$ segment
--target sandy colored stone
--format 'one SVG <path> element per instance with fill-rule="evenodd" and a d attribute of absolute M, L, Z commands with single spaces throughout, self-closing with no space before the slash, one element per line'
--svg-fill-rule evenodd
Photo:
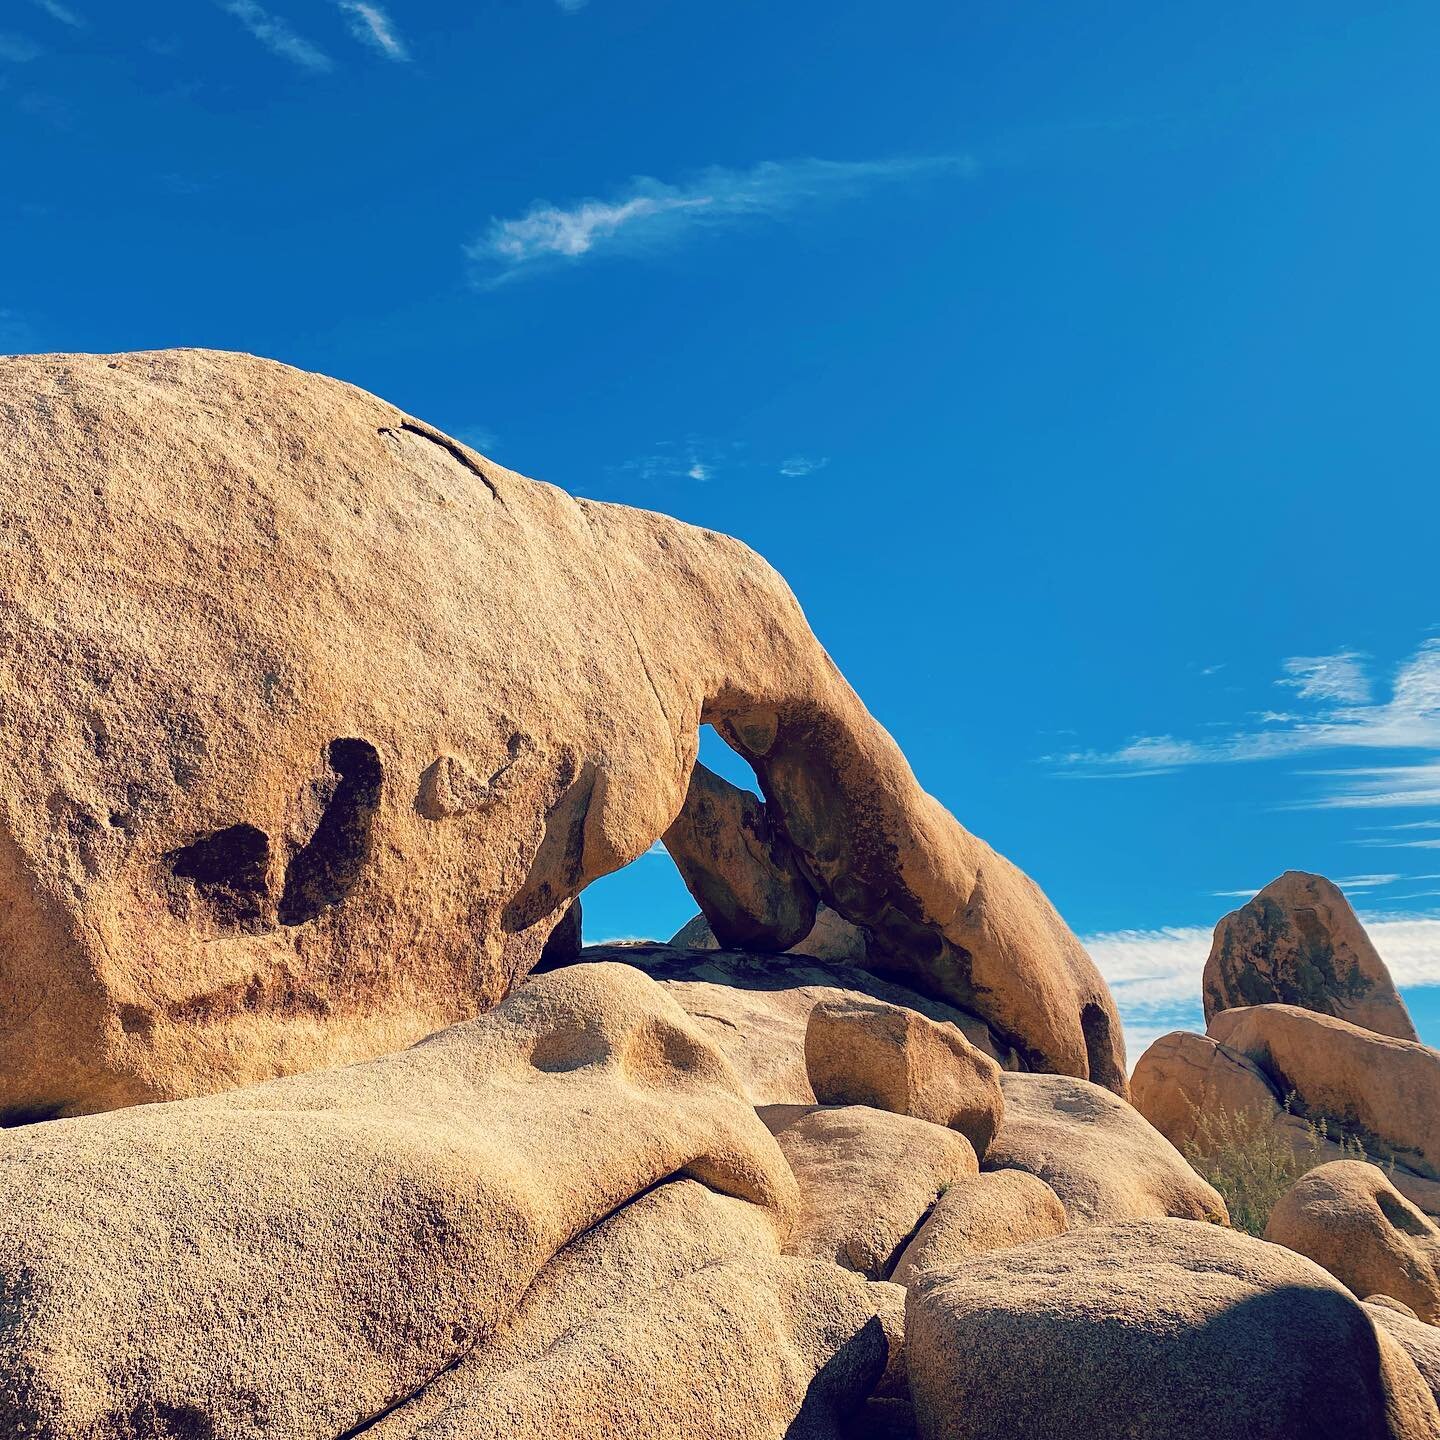
<path fill-rule="evenodd" d="M 492 1338 L 367 1432 L 375 1440 L 465 1440 L 478 1436 L 607 1437 L 623 1440 L 661 1434 L 766 1437 L 788 1432 L 833 1437 L 836 1410 L 857 1410 L 888 1361 L 887 1321 L 876 1324 L 884 1295 L 834 1267 L 778 1258 L 773 1227 L 762 1208 L 683 1179 L 656 1186 L 571 1242 L 542 1269 L 519 1307 Z"/>
<path fill-rule="evenodd" d="M 643 855 L 681 813 L 703 723 L 712 723 L 748 762 L 821 900 L 881 938 L 885 959 L 986 1018 L 1034 1064 L 1124 1087 L 1123 1043 L 1110 994 L 1083 949 L 1033 882 L 962 827 L 918 785 L 901 753 L 833 666 L 780 576 L 740 542 L 648 512 L 579 500 L 493 464 L 428 425 L 349 385 L 248 356 L 186 349 L 117 356 L 0 357 L 0 1054 L 0 1118 L 69 1114 L 204 1092 L 391 1050 L 495 1004 L 536 961 L 560 907 L 590 882 Z"/>
<path fill-rule="evenodd" d="M 1413 1319 L 1418 1320 L 1418 1316 L 1412 1308 L 1391 1296 L 1377 1293 L 1365 1297 L 1363 1303 L 1368 1307 L 1382 1308 Z"/>
<path fill-rule="evenodd" d="M 868 961 L 868 943 L 864 932 L 824 904 L 820 904 L 812 927 L 805 937 L 788 948 L 786 953 L 863 967 Z M 667 942 L 676 949 L 715 950 L 721 947 L 705 915 L 701 913 L 688 922 Z"/>
<path fill-rule="evenodd" d="M 986 1156 L 987 1171 L 1010 1168 L 1027 1171 L 1047 1183 L 1063 1202 L 1071 1229 L 1143 1217 L 1175 1217 L 1229 1223 L 1225 1205 L 1219 1194 L 1196 1174 L 1172 1144 L 1127 1103 L 1098 1086 L 1067 1077 L 1008 1073 L 1000 1077 L 1006 1100 L 1005 1122 Z"/>
<path fill-rule="evenodd" d="M 1378 1033 L 1413 1041 L 1418 1038 L 1413 1023 L 1385 965 L 1341 890 L 1324 877 L 1290 870 L 1266 886 L 1249 902 L 1219 921 L 1202 978 L 1205 1021 L 1223 1010 L 1272 1003 L 1292 1005 L 1333 1016 Z"/>
<path fill-rule="evenodd" d="M 588 960 L 614 960 L 634 965 L 657 979 L 731 1059 L 757 1105 L 816 1103 L 808 1075 L 804 1046 L 810 1011 L 822 1001 L 867 996 L 916 1011 L 936 1021 L 956 1026 L 972 1044 L 1002 1064 L 1017 1065 L 1013 1050 L 1000 1051 L 984 1022 L 968 1012 L 928 998 L 857 967 L 795 955 L 773 956 L 742 952 L 689 952 L 658 945 L 588 946 L 583 955 Z"/>
<path fill-rule="evenodd" d="M 779 952 L 806 938 L 815 924 L 817 901 L 816 892 L 801 873 L 796 856 L 765 805 L 756 795 L 733 785 L 697 762 L 692 769 L 683 807 L 663 836 L 664 845 L 719 941 L 727 948 Z"/>
<path fill-rule="evenodd" d="M 955 1026 L 936 1022 L 908 1008 L 868 998 L 845 997 L 822 1001 L 810 1011 L 804 1044 L 807 1072 L 817 1100 L 824 1105 L 866 1105 L 959 1130 L 982 1159 L 1004 1116 L 999 1064 L 970 1044 Z"/>
<path fill-rule="evenodd" d="M 652 1185 L 682 1175 L 753 1206 L 780 1241 L 799 1205 L 794 1179 L 778 1147 L 755 1115 L 731 1066 L 655 983 L 628 966 L 586 964 L 535 977 L 486 1017 L 451 1028 L 398 1055 L 209 1097 L 15 1129 L 0 1135 L 0 1433 L 59 1440 L 174 1440 L 160 1423 L 169 1414 L 207 1440 L 331 1440 L 379 1414 L 494 1333 L 558 1249 Z M 129 1416 L 160 1416 L 132 1434 Z"/>
<path fill-rule="evenodd" d="M 1326 1120 L 1326 1133 L 1319 1129 L 1320 1114 L 1311 1119 L 1286 1108 L 1276 1088 L 1252 1060 L 1206 1036 L 1177 1032 L 1158 1038 L 1140 1058 L 1131 1077 L 1131 1099 L 1136 1108 L 1184 1154 L 1192 1146 L 1204 1151 L 1206 1131 L 1222 1130 L 1242 1112 L 1255 1129 L 1269 1128 L 1293 1150 L 1298 1165 L 1304 1170 L 1353 1156 L 1329 1133 L 1344 1137 L 1344 1122 Z M 1440 1215 L 1440 1183 L 1398 1164 L 1387 1169 L 1391 1182 L 1405 1198 L 1429 1215 Z M 1290 1103 L 1298 1107 L 1298 1095 Z"/>
<path fill-rule="evenodd" d="M 1351 1159 L 1323 1165 L 1302 1176 L 1274 1205 L 1264 1238 L 1300 1253 L 1319 1263 L 1359 1297 L 1379 1292 L 1405 1302 L 1424 1322 L 1440 1322 L 1440 1227 L 1402 1196 L 1377 1166 Z"/>
<path fill-rule="evenodd" d="M 1209 1024 L 1209 1035 L 1219 1043 L 1250 1058 L 1282 1094 L 1295 1094 L 1301 1113 L 1338 1122 L 1359 1139 L 1372 1158 L 1395 1159 L 1424 1176 L 1440 1180 L 1440 1052 L 1418 1043 L 1383 1036 L 1339 1019 L 1292 1006 L 1269 1004 L 1219 1012 Z"/>
<path fill-rule="evenodd" d="M 1128 1440 L 1301 1440 L 1431 1440 L 1440 1430 L 1440 1411 L 1414 1364 L 1399 1346 L 1374 1328 L 1362 1306 L 1319 1267 L 1278 1247 L 1208 1224 L 1179 1220 L 1144 1220 L 1099 1227 L 977 1258 L 960 1267 L 925 1271 L 910 1288 L 906 1351 L 919 1431 L 924 1440 L 1026 1440 L 1121 1436 Z"/>
<path fill-rule="evenodd" d="M 716 1440 L 839 1440 L 841 1419 L 860 1408 L 886 1363 L 886 1340 L 859 1279 L 832 1264 L 771 1257 L 720 1262 L 567 1330 L 541 1356 L 501 1375 L 477 1393 L 455 1400 L 415 1433 L 418 1440 L 642 1440 L 662 1436 L 702 1436 Z"/>
<path fill-rule="evenodd" d="M 1393 1305 L 1383 1306 L 1367 1300 L 1363 1305 L 1377 1329 L 1383 1331 L 1405 1351 L 1415 1365 L 1436 1400 L 1440 1404 L 1440 1327 L 1422 1322 L 1417 1318 L 1399 1313 Z"/>
<path fill-rule="evenodd" d="M 950 1187 L 940 1198 L 901 1255 L 890 1276 L 894 1282 L 907 1287 L 922 1270 L 959 1264 L 974 1256 L 1062 1234 L 1068 1229 L 1067 1213 L 1057 1194 L 1043 1181 L 1023 1170 L 1005 1169 L 986 1172 Z"/>
<path fill-rule="evenodd" d="M 944 1190 L 979 1173 L 974 1150 L 961 1133 L 922 1121 L 862 1106 L 818 1108 L 779 1129 L 776 1138 L 795 1175 L 801 1198 L 800 1214 L 788 1245 L 789 1253 L 830 1260 L 874 1280 L 887 1279 L 899 1253 Z"/>
<path fill-rule="evenodd" d="M 1137 1110 L 1180 1150 L 1193 1141 L 1202 1116 L 1249 1114 L 1268 1123 L 1283 1108 L 1281 1098 L 1260 1068 L 1241 1054 L 1222 1046 L 1208 1036 L 1176 1031 L 1155 1040 L 1139 1059 L 1131 1075 L 1130 1100 Z"/>

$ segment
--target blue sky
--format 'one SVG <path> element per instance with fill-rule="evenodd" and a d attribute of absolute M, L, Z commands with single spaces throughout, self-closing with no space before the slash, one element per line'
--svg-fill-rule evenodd
<path fill-rule="evenodd" d="M 1431 4 L 1041 5 L 499 0 L 462 6 L 430 0 L 201 0 L 120 6 L 95 0 L 11 0 L 0 16 L 0 348 L 102 351 L 189 343 L 255 351 L 357 381 L 520 469 L 589 496 L 661 509 L 744 537 L 787 574 L 824 642 L 937 796 L 1038 878 L 1113 976 L 1136 1042 L 1198 1013 L 1197 954 L 1217 916 L 1286 867 L 1348 881 L 1432 1042 L 1440 1039 L 1440 408 L 1436 404 L 1440 12 Z M 666 935 L 692 912 L 667 859 L 648 856 L 589 895 L 589 935 Z"/>

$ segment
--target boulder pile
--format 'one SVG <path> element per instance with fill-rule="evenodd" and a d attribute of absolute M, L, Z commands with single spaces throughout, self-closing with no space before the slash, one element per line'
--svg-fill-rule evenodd
<path fill-rule="evenodd" d="M 1129 1104 L 1122 1028 L 1106 984 L 1040 889 L 933 801 L 818 645 L 783 580 L 735 540 L 528 481 L 360 390 L 248 356 L 176 353 L 0 358 L 0 1438 L 11 1440 L 1050 1440 L 1056 1436 L 1191 1440 L 1260 1435 L 1436 1440 L 1440 1234 L 1401 1182 L 1350 1162 L 1313 1171 L 1274 1210 L 1271 1243 L 1233 1232 L 1225 1199 L 1178 1151 L 1199 1107 L 1223 1097 L 1277 1110 L 1292 1087 L 1394 1149 L 1414 1183 L 1440 1185 L 1433 1054 L 1399 1031 L 1356 1028 L 1384 998 L 1383 969 L 1349 930 L 1322 964 L 1310 920 L 1290 949 L 1266 938 L 1267 993 L 1228 947 L 1208 1037 L 1170 1037 L 1142 1063 Z M 661 841 L 703 912 L 669 944 L 582 945 L 580 891 Z M 695 764 L 700 724 L 710 723 L 755 769 L 754 795 Z M 1332 1011 L 1297 1010 L 1315 972 Z"/>

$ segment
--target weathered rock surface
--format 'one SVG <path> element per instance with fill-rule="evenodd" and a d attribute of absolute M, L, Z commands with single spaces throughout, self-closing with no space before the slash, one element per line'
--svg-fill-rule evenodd
<path fill-rule="evenodd" d="M 816 1103 L 808 1074 L 804 1047 L 810 1012 L 824 1001 L 869 997 L 918 1012 L 937 1022 L 957 1026 L 971 1044 L 1002 1064 L 1017 1065 L 1013 1051 L 1001 1051 L 983 1022 L 970 1013 L 917 994 L 860 968 L 796 955 L 772 956 L 741 952 L 687 952 L 662 945 L 589 946 L 582 954 L 587 961 L 611 960 L 636 966 L 659 981 L 732 1061 L 757 1105 Z"/>
<path fill-rule="evenodd" d="M 1343 1137 L 1346 1127 L 1337 1117 L 1334 1124 L 1318 1110 L 1312 1119 L 1298 1113 L 1304 1101 L 1292 1096 L 1290 1110 L 1276 1087 L 1254 1061 L 1207 1036 L 1176 1032 L 1157 1039 L 1139 1059 L 1131 1078 L 1131 1103 L 1184 1154 L 1191 1145 L 1205 1151 L 1207 1130 L 1221 1134 L 1235 1117 L 1244 1113 L 1258 1133 L 1267 1127 L 1291 1148 L 1298 1162 L 1307 1169 L 1348 1157 L 1341 1143 L 1320 1131 L 1319 1120 L 1326 1119 L 1326 1130 Z M 1429 1215 L 1440 1215 L 1440 1183 L 1399 1164 L 1387 1169 L 1392 1183 L 1408 1200 Z"/>
<path fill-rule="evenodd" d="M 1095 1228 L 974 1259 L 961 1267 L 925 1271 L 910 1287 L 906 1351 L 919 1431 L 924 1440 L 1048 1440 L 1058 1437 L 1125 1436 L 1127 1440 L 1237 1440 L 1289 1436 L 1320 1440 L 1429 1440 L 1440 1431 L 1440 1410 L 1413 1363 L 1338 1283 L 1302 1257 L 1213 1225 L 1166 1219 Z"/>
<path fill-rule="evenodd" d="M 1034 1066 L 1089 1077 L 1124 1092 L 1124 1042 L 1105 982 L 1039 889 L 923 793 L 900 752 L 825 656 L 783 580 L 739 542 L 656 515 L 577 499 L 512 473 L 355 387 L 247 356 L 188 350 L 125 355 L 0 358 L 0 1027 L 0 1118 L 69 1114 L 208 1091 L 388 1050 L 495 1004 L 537 960 L 559 908 L 591 881 L 640 856 L 681 813 L 703 723 L 710 722 L 755 769 L 762 793 L 823 902 L 876 937 L 878 963 L 980 1014 Z"/>
<path fill-rule="evenodd" d="M 812 929 L 804 937 L 785 952 L 864 968 L 868 960 L 868 941 L 864 932 L 824 904 L 819 904 Z M 715 950 L 721 947 L 704 913 L 696 916 L 671 937 L 668 943 L 671 947 L 684 950 Z"/>
<path fill-rule="evenodd" d="M 472 1390 L 459 1375 L 448 1404 L 413 1433 L 417 1440 L 633 1440 L 654 1436 L 704 1436 L 722 1440 L 762 1440 L 781 1435 L 799 1440 L 838 1440 L 842 1419 L 858 1411 L 886 1365 L 887 1342 L 862 1280 L 833 1265 L 781 1257 L 725 1260 L 633 1297 L 618 1297 L 614 1308 L 566 1327 L 544 1352 Z"/>
<path fill-rule="evenodd" d="M 1001 1078 L 1006 1104 L 1004 1125 L 986 1155 L 987 1170 L 1010 1168 L 1026 1171 L 1041 1179 L 1060 1197 L 1072 1228 L 1143 1217 L 1175 1217 L 1228 1223 L 1226 1208 L 1221 1196 L 1197 1175 L 1175 1148 L 1130 1105 L 1098 1086 L 1067 1077 L 1005 1073 Z"/>
<path fill-rule="evenodd" d="M 1431 1180 L 1440 1177 L 1440 1053 L 1416 1042 L 1390 1038 L 1333 1017 L 1286 1005 L 1262 1005 L 1219 1012 L 1209 1024 L 1211 1038 L 1254 1062 L 1282 1094 L 1295 1093 L 1304 1114 L 1327 1117 L 1350 1130 L 1374 1158 L 1395 1159 Z"/>
<path fill-rule="evenodd" d="M 500 1322 L 489 1338 L 373 1427 L 373 1440 L 409 1440 L 450 1411 L 458 1416 L 482 1413 L 495 1383 L 514 1370 L 535 1364 L 574 1327 L 608 1317 L 611 1321 L 628 1307 L 645 1303 L 701 1270 L 727 1262 L 779 1256 L 779 1244 L 771 1213 L 753 1203 L 716 1192 L 693 1180 L 676 1178 L 648 1190 L 572 1240 L 542 1268 L 515 1311 Z"/>
<path fill-rule="evenodd" d="M 1422 1321 L 1440 1322 L 1440 1227 L 1404 1198 L 1377 1166 L 1353 1160 L 1325 1164 L 1303 1175 L 1275 1204 L 1264 1236 L 1319 1263 L 1359 1297 L 1381 1292 L 1410 1306 Z"/>
<path fill-rule="evenodd" d="M 1267 1121 L 1282 1108 L 1282 1100 L 1262 1070 L 1243 1055 L 1224 1047 L 1210 1037 L 1187 1032 L 1174 1032 L 1156 1039 L 1138 1060 L 1131 1075 L 1130 1098 L 1135 1108 L 1179 1149 L 1192 1142 L 1204 1115 L 1247 1113 Z"/>
<path fill-rule="evenodd" d="M 692 769 L 683 807 L 663 836 L 664 844 L 719 942 L 727 948 L 779 952 L 805 939 L 815 924 L 818 896 L 800 871 L 798 860 L 773 816 L 758 797 L 733 785 L 697 762 Z"/>
<path fill-rule="evenodd" d="M 1440 1403 L 1440 1328 L 1397 1312 L 1393 1306 L 1380 1306 L 1367 1299 L 1363 1306 L 1377 1329 L 1383 1331 L 1405 1351 L 1415 1365 L 1436 1400 Z"/>
<path fill-rule="evenodd" d="M 938 1023 L 910 1009 L 875 1000 L 849 997 L 822 1001 L 810 1011 L 804 1045 L 807 1072 L 817 1100 L 823 1105 L 866 1105 L 960 1131 L 982 1159 L 1003 1118 L 1004 1102 L 998 1063 L 971 1045 L 954 1026 Z"/>
<path fill-rule="evenodd" d="M 1062 1234 L 1069 1228 L 1066 1211 L 1058 1196 L 1045 1182 L 1023 1170 L 1004 1169 L 985 1172 L 974 1178 L 952 1185 L 939 1199 L 901 1255 L 890 1276 L 895 1283 L 908 1286 L 921 1270 L 958 1265 L 974 1256 Z"/>
<path fill-rule="evenodd" d="M 777 1247 L 799 1206 L 794 1178 L 778 1147 L 755 1115 L 730 1065 L 651 980 L 624 965 L 571 966 L 531 980 L 488 1016 L 449 1029 L 398 1055 L 225 1094 L 12 1130 L 0 1135 L 0 1433 L 56 1440 L 273 1440 L 329 1440 L 378 1415 L 495 1333 L 560 1247 L 656 1183 L 685 1176 L 752 1208 L 746 1229 L 771 1228 Z M 791 1308 L 759 1298 L 773 1319 Z"/>
<path fill-rule="evenodd" d="M 1272 1003 L 1292 1005 L 1336 1017 L 1378 1033 L 1413 1041 L 1418 1038 L 1413 1023 L 1385 965 L 1340 889 L 1324 877 L 1290 870 L 1269 884 L 1245 905 L 1223 918 L 1217 925 L 1202 981 L 1206 1024 L 1222 1010 Z"/>
<path fill-rule="evenodd" d="M 789 1253 L 829 1260 L 878 1281 L 887 1278 L 902 1249 L 943 1191 L 979 1173 L 974 1150 L 962 1134 L 930 1123 L 859 1105 L 833 1109 L 819 1108 L 797 1117 L 776 1132 L 778 1141 L 800 1188 L 800 1214 L 788 1245 Z"/>
<path fill-rule="evenodd" d="M 1383 1308 L 1413 1319 L 1419 1319 L 1413 1309 L 1392 1297 L 1384 1294 L 1373 1294 L 1365 1297 L 1363 1303 L 1368 1307 Z"/>

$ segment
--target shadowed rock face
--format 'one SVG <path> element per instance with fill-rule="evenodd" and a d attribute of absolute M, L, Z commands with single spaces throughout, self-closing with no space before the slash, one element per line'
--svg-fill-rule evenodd
<path fill-rule="evenodd" d="M 1291 871 L 1274 880 L 1244 906 L 1221 919 L 1217 926 L 1202 980 L 1206 1021 L 1225 1009 L 1272 1003 L 1292 1005 L 1340 1018 L 1366 1029 L 1405 1040 L 1418 1039 L 1413 1023 L 1385 965 L 1340 889 L 1324 877 Z"/>
<path fill-rule="evenodd" d="M 168 353 L 0 358 L 0 1119 L 36 1118 L 193 1094 L 386 1051 L 495 1004 L 534 964 L 566 902 L 592 881 L 640 856 L 682 813 L 702 723 L 711 723 L 755 768 L 770 829 L 821 901 L 871 935 L 871 964 L 978 1014 L 1033 1067 L 1082 1076 L 1124 1092 L 1123 1039 L 1105 983 L 1040 890 L 921 791 L 901 754 L 820 648 L 783 580 L 741 543 L 654 514 L 588 502 L 507 471 L 357 388 L 247 356 L 176 350 Z"/>

